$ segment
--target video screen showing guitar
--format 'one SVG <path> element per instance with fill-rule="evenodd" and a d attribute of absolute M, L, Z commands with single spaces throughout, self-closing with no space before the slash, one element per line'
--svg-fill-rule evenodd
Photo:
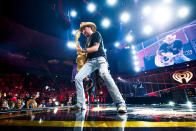
<path fill-rule="evenodd" d="M 165 39 L 164 38 L 163 42 L 159 48 L 156 53 L 155 60 L 155 65 L 158 67 L 162 67 L 171 65 L 184 62 L 190 61 L 191 59 L 184 55 L 183 50 L 183 44 L 181 40 L 177 40 L 176 37 L 176 35 L 167 35 Z"/>
<path fill-rule="evenodd" d="M 192 22 L 191 23 L 184 26 L 167 32 L 156 36 L 152 38 L 137 45 L 136 46 L 136 50 L 137 52 L 140 69 L 140 71 L 152 70 L 157 68 L 169 66 L 189 61 L 196 60 L 196 20 Z"/>

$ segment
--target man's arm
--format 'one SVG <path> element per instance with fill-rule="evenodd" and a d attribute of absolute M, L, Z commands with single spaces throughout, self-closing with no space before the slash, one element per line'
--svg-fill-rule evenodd
<path fill-rule="evenodd" d="M 96 42 L 95 41 L 95 45 L 91 47 L 87 48 L 86 49 L 87 53 L 97 52 L 100 45 L 100 43 Z"/>
<path fill-rule="evenodd" d="M 96 42 L 95 41 L 95 45 L 91 47 L 87 48 L 86 47 L 86 52 L 89 53 L 95 52 L 99 50 L 98 49 L 100 45 L 100 43 Z M 81 46 L 77 46 L 76 49 L 78 52 L 82 52 L 83 48 L 82 50 Z"/>

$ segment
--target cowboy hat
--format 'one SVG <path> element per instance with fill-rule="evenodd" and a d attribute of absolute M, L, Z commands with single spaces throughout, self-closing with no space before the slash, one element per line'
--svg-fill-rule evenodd
<path fill-rule="evenodd" d="M 79 31 L 82 31 L 83 28 L 86 27 L 90 26 L 91 27 L 93 32 L 97 31 L 96 30 L 96 25 L 94 23 L 90 22 L 81 22 L 80 25 Z"/>
<path fill-rule="evenodd" d="M 171 35 L 167 35 L 163 41 L 167 43 L 173 43 L 176 39 L 176 35 L 173 35 L 169 34 Z"/>

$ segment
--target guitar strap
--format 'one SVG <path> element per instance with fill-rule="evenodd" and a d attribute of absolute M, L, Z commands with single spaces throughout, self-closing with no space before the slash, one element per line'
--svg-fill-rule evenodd
<path fill-rule="evenodd" d="M 91 36 L 87 38 L 87 40 L 85 44 L 85 48 L 88 48 L 90 44 L 92 38 L 92 34 Z"/>

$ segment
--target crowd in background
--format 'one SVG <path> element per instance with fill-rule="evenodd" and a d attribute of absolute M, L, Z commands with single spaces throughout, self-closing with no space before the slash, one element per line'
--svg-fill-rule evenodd
<path fill-rule="evenodd" d="M 12 110 L 16 109 L 33 108 L 40 108 L 49 107 L 60 106 L 71 105 L 72 103 L 72 97 L 73 93 L 71 90 L 67 91 L 66 88 L 59 86 L 58 90 L 52 87 L 52 86 L 49 82 L 43 81 L 49 85 L 47 86 L 40 85 L 41 82 L 36 78 L 31 78 L 31 80 L 26 82 L 24 77 L 21 75 L 16 74 L 12 74 L 10 75 L 0 75 L 0 110 Z M 67 93 L 70 92 L 69 94 Z"/>

